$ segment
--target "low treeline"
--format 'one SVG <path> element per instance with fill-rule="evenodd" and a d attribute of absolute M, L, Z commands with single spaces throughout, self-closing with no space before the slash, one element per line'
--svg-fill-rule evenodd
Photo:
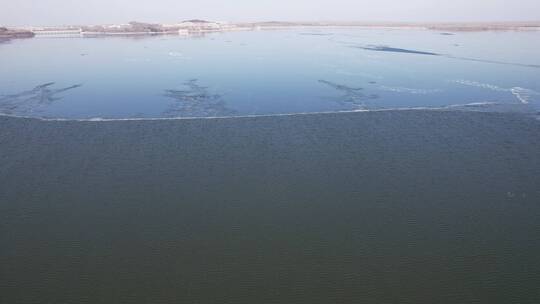
<path fill-rule="evenodd" d="M 21 30 L 9 29 L 5 27 L 0 27 L 0 38 L 29 38 L 34 37 L 34 33 L 30 32 L 32 31 Z"/>

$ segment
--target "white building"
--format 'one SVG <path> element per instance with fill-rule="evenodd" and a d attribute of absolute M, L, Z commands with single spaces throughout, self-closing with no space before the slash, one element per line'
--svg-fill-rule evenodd
<path fill-rule="evenodd" d="M 61 37 L 70 37 L 81 36 L 82 34 L 82 29 L 80 28 L 68 28 L 64 29 L 60 28 L 35 28 L 31 30 L 36 36 L 37 37 L 46 37 L 50 36 Z"/>

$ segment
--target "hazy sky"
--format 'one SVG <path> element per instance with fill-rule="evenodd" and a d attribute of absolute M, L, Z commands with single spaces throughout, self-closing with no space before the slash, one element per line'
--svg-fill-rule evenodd
<path fill-rule="evenodd" d="M 41 25 L 119 23 L 135 20 L 153 22 L 172 22 L 195 18 L 222 21 L 260 21 L 264 20 L 307 21 L 489 21 L 522 20 L 540 20 L 540 0 L 361 0 L 153 0 L 0 0 L 0 25 Z"/>

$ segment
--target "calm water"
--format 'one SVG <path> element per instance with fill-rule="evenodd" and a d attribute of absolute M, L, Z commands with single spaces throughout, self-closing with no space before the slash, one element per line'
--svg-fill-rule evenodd
<path fill-rule="evenodd" d="M 435 31 L 371 29 L 309 28 L 277 31 L 234 32 L 195 37 L 164 36 L 125 38 L 44 38 L 12 41 L 0 45 L 0 113 L 20 116 L 61 118 L 212 117 L 419 107 L 443 107 L 505 111 L 537 112 L 540 108 L 540 32 L 492 32 L 447 34 Z"/>
<path fill-rule="evenodd" d="M 502 303 L 539 303 L 540 294 L 540 121 L 520 114 L 449 111 L 386 111 L 254 118 L 141 121 L 53 121 L 0 117 L 0 303 L 412 303 Z"/>

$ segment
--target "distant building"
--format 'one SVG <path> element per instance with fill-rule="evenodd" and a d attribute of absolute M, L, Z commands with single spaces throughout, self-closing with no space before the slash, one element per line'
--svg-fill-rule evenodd
<path fill-rule="evenodd" d="M 32 30 L 36 37 L 51 36 L 70 37 L 75 36 L 79 36 L 83 33 L 81 28 L 39 28 L 41 29 L 36 29 Z"/>
<path fill-rule="evenodd" d="M 210 31 L 221 30 L 222 27 L 220 23 L 201 20 L 188 20 L 180 23 L 177 25 L 181 28 L 185 28 L 190 30 L 201 31 Z"/>

